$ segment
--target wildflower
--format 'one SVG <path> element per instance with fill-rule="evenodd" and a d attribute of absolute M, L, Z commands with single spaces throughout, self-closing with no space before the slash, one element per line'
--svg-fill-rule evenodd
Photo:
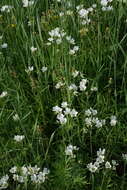
<path fill-rule="evenodd" d="M 76 70 L 72 72 L 72 76 L 75 78 L 79 75 L 79 71 Z"/>
<path fill-rule="evenodd" d="M 68 103 L 66 102 L 62 102 L 61 105 L 62 108 L 66 108 L 68 105 Z"/>
<path fill-rule="evenodd" d="M 15 166 L 13 167 L 9 170 L 11 174 L 12 173 L 13 174 L 17 172 L 17 167 Z"/>
<path fill-rule="evenodd" d="M 70 113 L 71 118 L 72 117 L 76 117 L 78 113 L 75 109 L 72 109 Z"/>
<path fill-rule="evenodd" d="M 122 154 L 122 158 L 126 161 L 127 161 L 127 152 L 126 154 Z"/>
<path fill-rule="evenodd" d="M 95 173 L 97 171 L 98 167 L 94 164 L 91 163 L 87 165 L 87 169 L 88 168 L 90 172 Z"/>
<path fill-rule="evenodd" d="M 110 169 L 112 167 L 110 163 L 110 162 L 107 161 L 105 164 L 105 167 L 106 169 Z"/>
<path fill-rule="evenodd" d="M 76 157 L 74 156 L 76 155 L 72 152 L 75 150 L 79 150 L 78 149 L 77 147 L 70 144 L 70 145 L 67 146 L 65 150 L 65 153 L 66 155 L 71 157 L 72 158 Z"/>
<path fill-rule="evenodd" d="M 64 83 L 62 82 L 58 82 L 55 87 L 56 89 L 60 89 L 63 85 L 64 87 Z"/>
<path fill-rule="evenodd" d="M 25 69 L 26 72 L 29 73 L 33 71 L 34 69 L 34 67 L 32 66 L 28 66 L 28 69 Z"/>
<path fill-rule="evenodd" d="M 2 49 L 6 49 L 8 46 L 8 44 L 7 43 L 3 43 L 1 46 Z"/>
<path fill-rule="evenodd" d="M 96 87 L 91 87 L 91 91 L 97 92 L 96 91 L 99 89 Z"/>
<path fill-rule="evenodd" d="M 23 6 L 24 7 L 28 7 L 33 5 L 34 4 L 34 0 L 28 1 L 30 0 L 22 0 Z"/>
<path fill-rule="evenodd" d="M 31 48 L 30 48 L 32 53 L 38 50 L 36 49 L 38 48 L 36 48 L 32 46 Z"/>
<path fill-rule="evenodd" d="M 66 106 L 64 113 L 65 115 L 69 115 L 71 113 L 71 109 L 67 107 Z"/>
<path fill-rule="evenodd" d="M 61 108 L 58 106 L 54 106 L 53 109 L 53 113 L 54 111 L 57 115 L 57 113 L 61 113 L 62 112 L 62 108 Z"/>
<path fill-rule="evenodd" d="M 74 46 L 72 50 L 71 48 L 69 52 L 70 55 L 74 55 L 79 49 L 79 47 L 78 46 Z"/>
<path fill-rule="evenodd" d="M 18 121 L 19 119 L 19 118 L 18 114 L 14 114 L 16 115 L 13 115 L 13 119 L 14 121 Z"/>
<path fill-rule="evenodd" d="M 66 124 L 67 122 L 67 118 L 65 118 L 64 114 L 60 113 L 57 115 L 58 122 L 61 124 Z"/>
<path fill-rule="evenodd" d="M 75 43 L 74 39 L 70 36 L 66 36 L 66 40 L 71 44 L 75 44 Z"/>
<path fill-rule="evenodd" d="M 7 91 L 3 91 L 0 95 L 0 98 L 2 98 L 6 96 L 7 96 L 8 92 L 7 94 Z"/>
<path fill-rule="evenodd" d="M 10 176 L 7 175 L 3 176 L 0 180 L 0 189 L 6 189 L 8 187 L 8 183 L 9 177 Z"/>
<path fill-rule="evenodd" d="M 43 73 L 47 71 L 47 67 L 43 66 L 41 70 Z"/>
<path fill-rule="evenodd" d="M 85 91 L 87 87 L 86 86 L 86 85 L 88 81 L 87 79 L 82 79 L 80 82 L 80 87 L 79 85 L 80 91 Z"/>
<path fill-rule="evenodd" d="M 14 138 L 15 141 L 20 142 L 26 137 L 23 135 L 15 135 Z"/>
<path fill-rule="evenodd" d="M 71 84 L 68 88 L 70 90 L 77 91 L 78 89 L 78 88 L 75 84 Z"/>
<path fill-rule="evenodd" d="M 3 6 L 2 6 L 0 10 L 2 11 L 0 12 L 5 12 L 9 13 L 10 11 L 10 10 L 14 7 L 9 5 L 5 5 Z"/>
<path fill-rule="evenodd" d="M 117 122 L 116 116 L 111 116 L 110 126 L 111 125 L 112 126 L 116 126 Z"/>

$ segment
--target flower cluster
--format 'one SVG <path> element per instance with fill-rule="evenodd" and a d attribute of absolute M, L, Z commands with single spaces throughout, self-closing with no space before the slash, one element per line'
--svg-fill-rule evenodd
<path fill-rule="evenodd" d="M 105 153 L 105 149 L 101 150 L 101 147 L 98 152 L 97 150 L 97 157 L 95 163 L 94 161 L 94 165 L 93 163 L 88 164 L 87 167 L 88 168 L 90 172 L 94 173 L 99 169 L 100 165 L 100 164 L 104 163 Z"/>
<path fill-rule="evenodd" d="M 97 157 L 95 162 L 94 163 L 90 163 L 87 165 L 87 169 L 88 168 L 90 172 L 94 173 L 99 170 L 101 166 L 104 162 L 106 164 L 104 165 L 106 169 L 109 169 L 116 170 L 116 166 L 118 165 L 116 161 L 114 160 L 112 160 L 112 166 L 111 163 L 108 161 L 107 160 L 106 163 L 105 161 L 105 149 L 102 149 L 100 147 L 98 152 L 97 150 Z"/>
<path fill-rule="evenodd" d="M 85 113 L 86 118 L 85 119 L 85 124 L 89 127 L 96 126 L 94 127 L 101 128 L 104 124 L 105 126 L 105 120 L 103 120 L 105 119 L 101 120 L 97 117 L 96 116 L 98 112 L 97 111 L 97 110 L 92 109 L 94 108 L 90 108 L 86 110 Z"/>
<path fill-rule="evenodd" d="M 0 180 L 0 189 L 6 189 L 8 187 L 8 183 L 9 177 L 10 176 L 7 175 L 3 176 Z"/>
<path fill-rule="evenodd" d="M 24 7 L 29 7 L 33 5 L 34 4 L 34 0 L 29 0 L 31 1 L 27 0 L 22 0 L 23 6 Z"/>
<path fill-rule="evenodd" d="M 71 49 L 70 49 L 69 53 L 70 55 L 74 55 L 79 49 L 79 46 L 75 46 Z"/>
<path fill-rule="evenodd" d="M 70 116 L 72 118 L 76 117 L 78 113 L 75 109 L 72 109 L 68 107 L 68 103 L 66 102 L 62 102 L 61 107 L 57 106 L 53 107 L 53 113 L 54 111 L 57 115 L 57 119 L 58 123 L 62 124 L 66 124 L 67 122 L 67 116 Z"/>
<path fill-rule="evenodd" d="M 24 183 L 30 179 L 32 183 L 37 184 L 44 183 L 47 177 L 47 175 L 51 172 L 46 168 L 44 168 L 43 171 L 40 171 L 40 168 L 37 167 L 37 165 L 33 166 L 35 167 L 29 166 L 23 166 L 19 168 L 15 166 L 13 167 L 9 170 L 12 175 L 13 173 L 13 180 L 20 183 Z"/>
<path fill-rule="evenodd" d="M 75 158 L 75 155 L 73 151 L 75 151 L 76 149 L 76 151 L 80 149 L 78 148 L 77 147 L 70 144 L 70 145 L 67 146 L 65 150 L 65 154 L 70 157 L 73 158 Z"/>
<path fill-rule="evenodd" d="M 9 13 L 13 7 L 14 6 L 9 5 L 6 5 L 2 6 L 0 10 L 2 11 L 0 12 L 5 12 Z"/>
<path fill-rule="evenodd" d="M 50 31 L 49 32 L 50 38 L 49 36 L 47 45 L 51 45 L 52 43 L 61 44 L 63 39 L 65 39 L 69 44 L 74 45 L 70 50 L 69 53 L 70 55 L 74 55 L 79 49 L 79 47 L 75 45 L 75 41 L 70 35 L 68 36 L 64 30 L 59 28 L 59 27 L 56 28 Z"/>
<path fill-rule="evenodd" d="M 61 44 L 62 42 L 63 37 L 66 35 L 66 31 L 65 33 L 64 30 L 62 30 L 58 27 L 54 29 L 49 32 L 50 38 L 48 38 L 49 43 L 47 44 L 50 45 L 52 44 L 50 43 L 54 43 L 54 42 L 58 44 Z"/>
<path fill-rule="evenodd" d="M 93 12 L 97 5 L 95 4 L 94 4 L 89 8 L 85 9 L 83 5 L 80 5 L 76 7 L 79 17 L 81 20 L 81 24 L 84 25 L 89 24 L 91 21 L 90 17 L 89 19 L 89 14 Z"/>
<path fill-rule="evenodd" d="M 77 86 L 73 83 L 68 86 L 68 89 L 71 91 L 73 91 L 73 94 L 76 95 L 78 94 L 78 89 L 81 91 L 85 91 L 87 87 L 88 80 L 84 78 L 80 80 L 82 81 L 79 82 L 79 86 Z M 77 70 L 74 74 L 73 72 L 73 76 L 75 79 L 76 75 L 77 77 L 79 73 Z"/>
<path fill-rule="evenodd" d="M 110 5 L 108 4 L 112 2 L 112 0 L 101 0 L 100 3 L 102 7 L 102 11 L 108 11 L 113 10 L 113 7 Z"/>
<path fill-rule="evenodd" d="M 20 142 L 26 137 L 23 135 L 15 135 L 14 138 L 15 141 Z"/>

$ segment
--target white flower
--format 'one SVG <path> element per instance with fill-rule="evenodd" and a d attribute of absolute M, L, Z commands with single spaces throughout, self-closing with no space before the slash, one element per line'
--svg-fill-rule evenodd
<path fill-rule="evenodd" d="M 5 5 L 3 6 L 2 6 L 0 10 L 2 11 L 0 12 L 5 12 L 9 13 L 10 11 L 10 10 L 14 7 L 9 5 Z"/>
<path fill-rule="evenodd" d="M 6 189 L 8 187 L 8 183 L 9 177 L 10 176 L 7 175 L 3 176 L 0 180 L 0 189 Z"/>
<path fill-rule="evenodd" d="M 71 44 L 75 44 L 75 43 L 74 39 L 70 36 L 66 36 L 66 40 Z"/>
<path fill-rule="evenodd" d="M 71 109 L 67 107 L 66 106 L 64 113 L 65 115 L 69 115 L 71 111 Z"/>
<path fill-rule="evenodd" d="M 21 172 L 23 176 L 27 176 L 28 175 L 28 171 L 27 167 L 23 166 L 21 168 Z"/>
<path fill-rule="evenodd" d="M 112 126 L 116 126 L 117 122 L 116 116 L 111 116 L 110 126 L 111 125 Z"/>
<path fill-rule="evenodd" d="M 85 91 L 87 87 L 86 86 L 86 85 L 88 81 L 87 79 L 82 79 L 80 82 L 79 89 L 80 87 L 80 91 Z"/>
<path fill-rule="evenodd" d="M 14 138 L 15 141 L 20 142 L 26 137 L 23 135 L 15 135 Z"/>
<path fill-rule="evenodd" d="M 74 78 L 78 76 L 79 75 L 79 71 L 76 70 L 72 72 L 72 75 Z"/>
<path fill-rule="evenodd" d="M 30 48 L 32 53 L 38 50 L 36 49 L 38 48 L 36 48 L 32 46 L 31 48 Z"/>
<path fill-rule="evenodd" d="M 64 87 L 64 83 L 62 82 L 58 82 L 55 87 L 56 89 L 60 89 L 63 85 Z"/>
<path fill-rule="evenodd" d="M 78 87 L 74 84 L 72 84 L 67 88 L 70 90 L 72 90 L 77 91 Z"/>
<path fill-rule="evenodd" d="M 27 67 L 29 68 L 24 70 L 28 73 L 33 71 L 34 69 L 34 67 L 33 66 L 29 66 Z"/>
<path fill-rule="evenodd" d="M 92 126 L 92 119 L 90 118 L 86 118 L 85 121 L 86 125 L 88 126 Z"/>
<path fill-rule="evenodd" d="M 7 91 L 3 91 L 0 95 L 0 98 L 2 98 L 6 96 L 7 96 L 8 92 L 7 94 Z"/>
<path fill-rule="evenodd" d="M 57 113 L 61 113 L 62 112 L 62 108 L 58 107 L 60 106 L 55 106 L 54 105 L 53 110 L 57 115 Z"/>
<path fill-rule="evenodd" d="M 90 172 L 95 173 L 97 171 L 98 167 L 94 164 L 91 163 L 87 165 L 87 169 L 88 168 Z"/>
<path fill-rule="evenodd" d="M 42 72 L 46 72 L 47 71 L 47 67 L 43 66 L 41 70 Z"/>
<path fill-rule="evenodd" d="M 70 144 L 70 145 L 67 146 L 65 150 L 65 153 L 66 155 L 71 157 L 74 158 L 75 156 L 73 152 L 74 150 L 78 150 L 78 148 L 77 147 Z"/>
<path fill-rule="evenodd" d="M 104 157 L 105 159 L 104 155 L 101 155 L 97 157 L 96 162 L 98 162 L 100 164 L 104 162 Z"/>
<path fill-rule="evenodd" d="M 61 105 L 62 108 L 66 108 L 68 105 L 68 103 L 66 102 L 62 102 Z"/>
<path fill-rule="evenodd" d="M 18 114 L 14 114 L 16 115 L 13 115 L 13 119 L 14 121 L 18 121 L 19 119 L 19 118 Z"/>
<path fill-rule="evenodd" d="M 126 161 L 127 161 L 127 154 L 122 154 L 122 158 Z"/>
<path fill-rule="evenodd" d="M 110 163 L 110 162 L 107 161 L 105 164 L 105 167 L 106 169 L 110 169 L 112 167 Z"/>
<path fill-rule="evenodd" d="M 70 113 L 71 118 L 72 117 L 76 117 L 78 113 L 75 109 L 72 109 Z"/>
<path fill-rule="evenodd" d="M 89 117 L 90 115 L 91 117 L 92 111 L 91 113 L 91 109 L 89 109 L 85 111 L 85 115 Z"/>
<path fill-rule="evenodd" d="M 101 2 L 100 2 L 102 6 L 107 6 L 108 2 L 108 0 L 101 0 Z"/>
<path fill-rule="evenodd" d="M 17 167 L 15 166 L 13 167 L 9 170 L 11 174 L 12 173 L 13 174 L 17 172 Z"/>
<path fill-rule="evenodd" d="M 57 116 L 57 118 L 61 125 L 62 124 L 66 124 L 67 123 L 67 119 L 65 117 L 62 113 L 59 113 Z"/>
<path fill-rule="evenodd" d="M 88 17 L 88 15 L 89 11 L 85 9 L 81 9 L 78 13 L 80 14 L 78 15 L 82 18 L 84 18 Z"/>
<path fill-rule="evenodd" d="M 95 91 L 95 92 L 99 89 L 96 87 L 91 87 L 91 91 Z"/>
<path fill-rule="evenodd" d="M 3 43 L 1 46 L 1 48 L 5 49 L 9 46 L 8 45 L 7 43 Z"/>
<path fill-rule="evenodd" d="M 22 0 L 23 6 L 24 7 L 28 7 L 33 5 L 34 4 L 34 0 L 28 1 L 30 0 Z"/>
<path fill-rule="evenodd" d="M 97 155 L 98 157 L 105 154 L 105 149 L 98 148 L 100 149 L 97 151 Z"/>

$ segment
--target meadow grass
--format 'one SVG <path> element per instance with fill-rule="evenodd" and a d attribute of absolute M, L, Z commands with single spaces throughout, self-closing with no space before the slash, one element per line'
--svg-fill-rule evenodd
<path fill-rule="evenodd" d="M 33 1 L 21 0 L 1 0 L 0 5 L 0 161 L 0 189 L 21 190 L 119 190 L 127 190 L 127 132 L 126 128 L 127 114 L 127 57 L 126 53 L 127 35 L 127 3 L 123 0 L 74 0 L 37 0 Z"/>

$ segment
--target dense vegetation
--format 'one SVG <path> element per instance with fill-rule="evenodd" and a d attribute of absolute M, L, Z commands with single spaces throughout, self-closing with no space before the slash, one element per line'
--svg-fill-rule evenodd
<path fill-rule="evenodd" d="M 126 124 L 127 118 L 127 5 L 126 0 L 34 0 L 1 0 L 0 3 L 0 161 L 0 189 L 21 190 L 114 190 L 127 190 L 127 128 Z"/>

